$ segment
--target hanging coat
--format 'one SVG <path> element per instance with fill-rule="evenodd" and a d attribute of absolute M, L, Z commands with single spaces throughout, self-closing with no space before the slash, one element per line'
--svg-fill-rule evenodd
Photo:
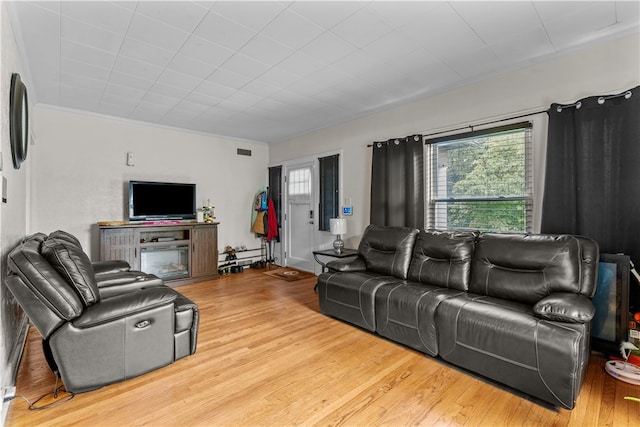
<path fill-rule="evenodd" d="M 266 197 L 267 193 L 265 190 L 259 190 L 255 195 L 253 200 L 252 209 L 251 220 L 250 227 L 251 225 L 251 230 L 255 232 L 254 229 L 257 216 L 259 211 L 266 211 L 267 207 Z M 259 228 L 262 229 L 262 227 Z"/>
<path fill-rule="evenodd" d="M 252 227 L 252 232 L 253 232 L 259 235 L 266 235 L 265 224 L 266 223 L 265 219 L 266 211 L 258 211 L 257 214 L 256 218 Z"/>
<path fill-rule="evenodd" d="M 259 211 L 266 211 L 267 209 L 267 193 L 266 191 L 262 191 L 255 195 L 256 196 L 254 204 L 254 210 Z"/>
<path fill-rule="evenodd" d="M 268 226 L 267 233 L 267 242 L 271 242 L 273 239 L 278 237 L 278 232 L 277 217 L 273 201 L 270 197 L 268 200 L 267 217 Z"/>

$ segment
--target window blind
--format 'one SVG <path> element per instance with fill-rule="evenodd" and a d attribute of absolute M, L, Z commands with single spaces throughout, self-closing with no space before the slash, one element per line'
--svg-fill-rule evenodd
<path fill-rule="evenodd" d="M 532 153 L 531 122 L 525 122 L 428 140 L 426 140 L 428 173 L 427 223 L 430 228 L 443 229 L 469 229 L 485 231 L 520 232 L 529 232 L 532 228 Z"/>

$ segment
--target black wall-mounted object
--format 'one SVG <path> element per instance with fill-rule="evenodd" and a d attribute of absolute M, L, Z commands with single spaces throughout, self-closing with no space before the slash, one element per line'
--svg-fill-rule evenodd
<path fill-rule="evenodd" d="M 10 95 L 9 120 L 10 126 L 10 142 L 12 154 L 13 165 L 15 169 L 19 169 L 22 162 L 26 161 L 28 148 L 29 123 L 28 104 L 27 90 L 18 73 L 13 73 L 11 78 Z"/>

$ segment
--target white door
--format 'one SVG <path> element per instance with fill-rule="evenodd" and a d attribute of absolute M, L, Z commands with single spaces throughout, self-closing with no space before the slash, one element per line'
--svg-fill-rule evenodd
<path fill-rule="evenodd" d="M 314 244 L 315 219 L 314 200 L 314 162 L 289 166 L 287 170 L 285 187 L 287 200 L 286 205 L 286 237 L 287 243 L 285 251 L 285 265 L 307 271 L 314 271 L 314 262 L 312 251 Z"/>

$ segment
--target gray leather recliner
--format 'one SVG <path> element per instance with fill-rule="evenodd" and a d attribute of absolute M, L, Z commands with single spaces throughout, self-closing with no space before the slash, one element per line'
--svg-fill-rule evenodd
<path fill-rule="evenodd" d="M 57 231 L 48 236 L 38 233 L 28 237 L 8 255 L 9 273 L 7 279 L 7 286 L 43 338 L 43 348 L 51 369 L 63 379 L 67 392 L 84 392 L 140 375 L 169 364 L 196 351 L 198 324 L 198 310 L 196 304 L 173 289 L 166 286 L 157 277 L 130 270 L 125 262 L 102 264 L 92 264 L 75 237 L 65 232 Z"/>

